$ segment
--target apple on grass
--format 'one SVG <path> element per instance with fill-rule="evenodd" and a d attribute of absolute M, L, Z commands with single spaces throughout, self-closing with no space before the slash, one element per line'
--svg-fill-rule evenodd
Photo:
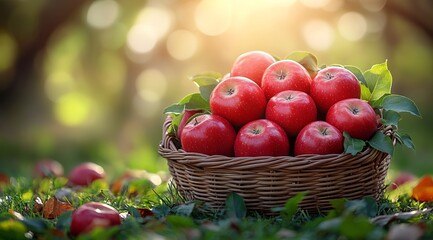
<path fill-rule="evenodd" d="M 262 77 L 264 72 L 268 66 L 275 62 L 275 60 L 273 56 L 263 51 L 251 51 L 242 54 L 236 59 L 231 69 L 230 76 L 242 76 L 250 79 L 255 82 L 260 86 L 261 85 Z"/>
<path fill-rule="evenodd" d="M 220 116 L 213 114 L 204 114 L 198 116 L 193 119 L 184 127 L 181 138 L 182 149 L 188 152 L 192 152 L 201 153 L 209 155 L 217 155 L 234 156 L 234 144 L 236 136 L 236 132 L 232 125 L 227 120 Z"/>
<path fill-rule="evenodd" d="M 337 128 L 342 132 L 347 132 L 351 137 L 364 140 L 368 140 L 374 135 L 377 130 L 378 126 L 377 117 L 375 112 L 373 108 L 365 101 L 360 99 L 354 98 L 350 98 L 338 102 L 331 106 L 327 113 L 326 117 L 326 121 Z"/>
<path fill-rule="evenodd" d="M 354 74 L 348 70 L 344 68 L 338 67 L 328 67 L 319 71 L 312 81 L 311 85 L 310 94 L 316 103 L 318 109 L 322 114 L 326 114 L 326 113 L 331 106 L 339 101 L 350 98 L 360 98 L 361 93 L 360 84 L 358 80 Z"/>
<path fill-rule="evenodd" d="M 96 180 L 105 178 L 105 172 L 103 168 L 99 165 L 91 162 L 87 162 L 80 164 L 73 169 L 72 170 L 69 175 L 68 180 L 69 178 L 69 184 L 73 185 L 74 186 L 87 186 L 89 185 Z"/>
<path fill-rule="evenodd" d="M 317 118 L 317 111 L 316 106 L 313 100 L 309 95 L 305 93 L 300 91 L 291 90 L 287 90 L 277 94 L 271 98 L 268 102 L 266 109 L 266 118 L 276 123 L 282 127 L 285 131 L 289 137 L 295 137 L 305 125 L 316 120 Z"/>
<path fill-rule="evenodd" d="M 121 223 L 121 219 L 118 211 L 114 208 L 106 204 L 98 202 L 89 202 L 84 204 L 79 207 L 72 213 L 70 229 L 71 234 L 75 236 L 82 234 L 88 233 L 96 228 L 106 228 L 122 224 Z"/>
<path fill-rule="evenodd" d="M 64 172 L 63 166 L 57 161 L 49 159 L 43 159 L 45 160 L 41 160 L 36 163 L 33 169 L 33 175 L 38 178 L 54 177 L 58 177 L 63 176 Z"/>
<path fill-rule="evenodd" d="M 249 156 L 287 156 L 289 153 L 289 141 L 287 136 L 284 130 L 277 124 L 269 120 L 265 119 L 259 119 L 248 123 L 241 128 L 238 133 L 235 142 L 234 147 L 235 155 L 236 157 Z"/>
<path fill-rule="evenodd" d="M 324 121 L 314 121 L 303 128 L 298 135 L 295 141 L 294 152 L 294 156 L 305 154 L 318 154 L 322 155 L 327 154 L 339 154 L 343 152 L 344 146 L 344 139 L 342 133 L 335 127 L 328 123 Z"/>
<path fill-rule="evenodd" d="M 266 105 L 266 99 L 263 90 L 256 83 L 249 79 L 244 77 L 231 77 L 219 83 L 213 90 L 210 97 L 210 107 L 213 114 L 218 115 L 226 119 L 234 126 L 239 128 L 250 121 L 262 118 L 264 116 Z"/>
<path fill-rule="evenodd" d="M 406 172 L 400 172 L 395 178 L 389 186 L 390 190 L 394 190 L 398 188 L 403 185 L 413 181 L 417 179 L 412 173 Z"/>
<path fill-rule="evenodd" d="M 287 90 L 295 90 L 304 92 L 308 94 L 310 93 L 311 78 L 307 70 L 300 64 L 292 60 L 282 60 L 274 63 L 267 68 L 263 75 L 261 86 L 268 100 L 275 95 L 280 92 Z"/>

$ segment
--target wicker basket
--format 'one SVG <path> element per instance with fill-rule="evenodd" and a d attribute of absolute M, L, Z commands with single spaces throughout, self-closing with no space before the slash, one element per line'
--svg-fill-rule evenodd
<path fill-rule="evenodd" d="M 373 196 L 376 200 L 382 197 L 385 187 L 384 183 L 390 162 L 390 156 L 385 153 L 369 148 L 354 156 L 347 154 L 314 155 L 270 157 L 229 157 L 217 155 L 208 155 L 197 153 L 190 153 L 177 148 L 176 139 L 172 136 L 167 135 L 167 130 L 171 123 L 169 116 L 163 124 L 163 135 L 158 153 L 168 161 L 169 170 L 180 193 L 187 199 L 193 199 L 205 201 L 215 208 L 223 207 L 227 195 L 231 192 L 236 192 L 244 198 L 248 210 L 256 210 L 268 215 L 273 215 L 272 208 L 284 206 L 285 202 L 297 193 L 305 191 L 309 192 L 300 204 L 301 208 L 310 212 L 325 211 L 331 208 L 330 200 L 339 198 L 358 199 L 367 196 Z"/>

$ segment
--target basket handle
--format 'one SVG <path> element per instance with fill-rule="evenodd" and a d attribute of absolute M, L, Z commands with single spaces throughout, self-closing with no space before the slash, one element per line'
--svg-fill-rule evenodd
<path fill-rule="evenodd" d="M 161 147 L 164 148 L 169 149 L 173 151 L 177 151 L 178 149 L 173 140 L 174 140 L 175 137 L 171 135 L 168 134 L 168 130 L 171 125 L 172 121 L 172 117 L 171 116 L 167 116 L 167 117 L 163 124 L 162 131 L 163 129 L 162 134 Z"/>

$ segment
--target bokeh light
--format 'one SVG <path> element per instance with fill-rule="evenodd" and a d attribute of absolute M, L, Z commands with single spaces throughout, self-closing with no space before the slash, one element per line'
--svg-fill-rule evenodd
<path fill-rule="evenodd" d="M 197 6 L 194 13 L 194 18 L 196 27 L 200 30 L 203 34 L 211 36 L 216 36 L 222 34 L 228 30 L 231 25 L 232 21 L 233 15 L 232 5 L 230 0 L 201 0 Z"/>
<path fill-rule="evenodd" d="M 98 0 L 93 2 L 89 7 L 87 14 L 87 21 L 89 25 L 95 28 L 102 29 L 110 27 L 114 23 L 118 17 L 119 13 L 119 6 L 117 2 L 113 0 Z"/>
<path fill-rule="evenodd" d="M 319 51 L 324 51 L 331 47 L 334 41 L 335 36 L 334 35 L 334 31 L 330 24 L 325 21 L 317 19 L 315 19 L 307 22 L 303 28 L 302 34 L 307 44 L 313 49 Z"/>
<path fill-rule="evenodd" d="M 57 119 L 60 123 L 71 127 L 83 125 L 89 119 L 92 112 L 93 106 L 94 105 L 91 99 L 87 96 L 81 93 L 77 92 L 71 92 L 60 97 L 56 103 L 55 108 L 55 115 Z"/>
<path fill-rule="evenodd" d="M 73 78 L 68 72 L 62 71 L 53 71 L 48 77 L 45 82 L 45 90 L 47 95 L 50 100 L 55 101 L 59 100 L 59 98 L 73 91 L 77 89 L 76 83 Z"/>
<path fill-rule="evenodd" d="M 160 70 L 153 68 L 149 68 L 140 73 L 136 81 L 137 90 L 141 98 L 147 102 L 159 102 L 165 94 L 167 89 L 167 80 L 164 74 Z"/>
<path fill-rule="evenodd" d="M 4 71 L 10 68 L 16 57 L 17 52 L 16 54 L 17 49 L 16 48 L 16 44 L 14 40 L 8 33 L 1 31 L 0 32 L 0 72 Z"/>
<path fill-rule="evenodd" d="M 367 22 L 365 18 L 362 14 L 355 12 L 348 12 L 343 15 L 340 18 L 338 22 L 338 27 L 339 31 L 344 38 L 350 41 L 357 41 L 364 37 L 364 36 L 367 32 Z"/>
<path fill-rule="evenodd" d="M 185 30 L 176 30 L 169 35 L 167 41 L 167 49 L 169 54 L 174 58 L 178 60 L 185 60 L 192 57 L 197 51 L 198 47 L 198 39 L 192 32 Z"/>

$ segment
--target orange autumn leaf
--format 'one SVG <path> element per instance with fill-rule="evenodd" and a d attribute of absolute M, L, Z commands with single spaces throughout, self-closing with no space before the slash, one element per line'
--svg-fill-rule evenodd
<path fill-rule="evenodd" d="M 419 181 L 417 185 L 413 188 L 412 197 L 416 200 L 420 202 L 432 202 L 433 200 L 433 178 L 430 176 L 423 176 Z"/>
<path fill-rule="evenodd" d="M 74 210 L 74 208 L 70 204 L 60 201 L 56 198 L 55 197 L 51 197 L 50 199 L 45 202 L 43 212 L 43 217 L 47 219 L 53 219 L 59 216 L 63 213 L 65 212 Z"/>

